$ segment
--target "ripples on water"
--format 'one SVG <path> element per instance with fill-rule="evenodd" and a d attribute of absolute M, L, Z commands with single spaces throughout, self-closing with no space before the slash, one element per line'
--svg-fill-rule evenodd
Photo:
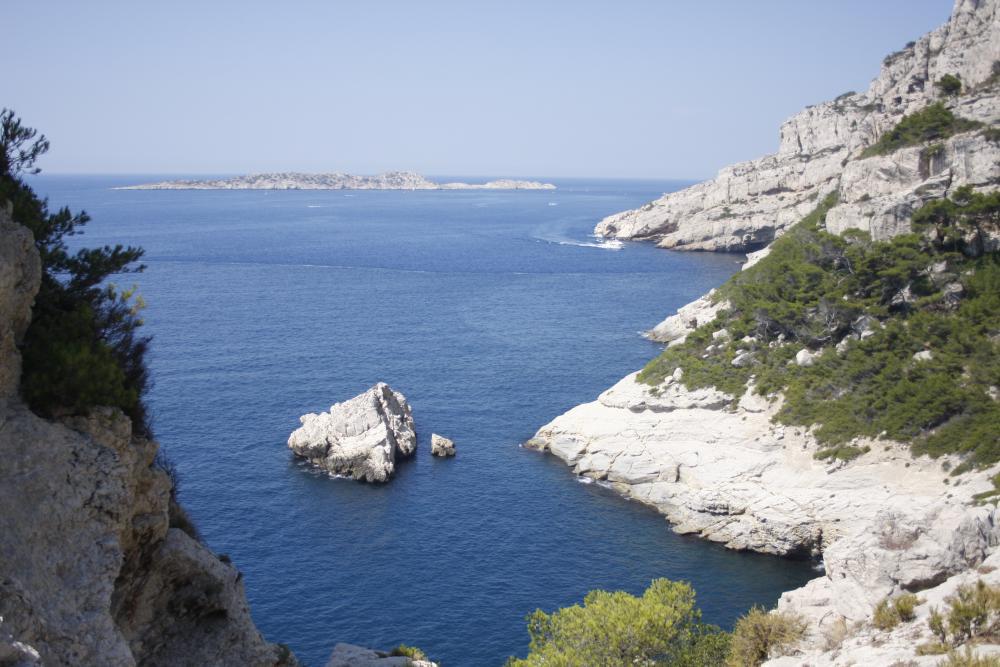
<path fill-rule="evenodd" d="M 82 243 L 136 243 L 147 249 L 148 272 L 133 277 L 148 302 L 147 328 L 155 337 L 152 356 L 154 428 L 181 473 L 181 497 L 212 549 L 229 555 L 242 570 L 255 620 L 269 640 L 287 642 L 307 665 L 322 665 L 334 643 L 341 641 L 386 648 L 403 642 L 421 647 L 450 667 L 502 664 L 506 656 L 527 652 L 526 613 L 576 603 L 594 587 L 641 592 L 653 577 L 691 580 L 708 621 L 727 625 L 753 603 L 768 604 L 816 574 L 805 564 L 731 551 L 671 532 L 661 516 L 596 484 L 581 484 L 559 460 L 517 447 L 542 425 L 577 403 L 587 401 L 656 354 L 657 347 L 635 335 L 737 270 L 739 256 L 669 253 L 646 245 L 603 243 L 589 233 L 603 215 L 642 204 L 677 183 L 563 181 L 556 192 L 368 192 L 112 191 L 130 179 L 39 176 L 35 183 L 55 204 L 83 208 L 94 216 Z M 388 486 L 365 485 L 316 473 L 290 457 L 284 443 L 301 413 L 326 409 L 382 380 L 405 394 L 413 406 L 420 448 Z M 432 430 L 456 440 L 457 458 L 435 461 L 428 450 Z"/>

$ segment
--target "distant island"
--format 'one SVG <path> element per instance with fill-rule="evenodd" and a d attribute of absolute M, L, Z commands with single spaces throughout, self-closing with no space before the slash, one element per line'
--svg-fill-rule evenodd
<path fill-rule="evenodd" d="M 372 176 L 360 176 L 337 172 L 316 174 L 293 172 L 253 174 L 213 180 L 179 180 L 115 187 L 119 190 L 241 190 L 253 189 L 276 190 L 555 190 L 556 185 L 534 181 L 502 179 L 476 184 L 458 182 L 446 183 L 436 183 L 415 172 L 392 171 Z"/>

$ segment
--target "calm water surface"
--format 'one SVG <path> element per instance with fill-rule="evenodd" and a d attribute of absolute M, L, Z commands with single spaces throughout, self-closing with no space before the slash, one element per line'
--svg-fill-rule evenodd
<path fill-rule="evenodd" d="M 387 648 L 403 642 L 421 647 L 447 667 L 500 665 L 508 655 L 526 653 L 525 615 L 538 607 L 549 610 L 577 602 L 592 588 L 622 589 L 638 593 L 656 576 L 691 581 L 707 620 L 727 626 L 752 603 L 768 604 L 814 575 L 807 564 L 735 552 L 672 533 L 660 515 L 596 485 L 582 485 L 560 461 L 517 446 L 556 415 L 598 394 L 659 350 L 637 334 L 724 279 L 738 268 L 739 256 L 673 253 L 634 243 L 617 250 L 601 247 L 588 233 L 602 216 L 641 204 L 682 183 L 567 181 L 556 192 L 116 191 L 109 187 L 156 178 L 39 176 L 35 183 L 56 204 L 86 209 L 94 218 L 77 244 L 130 243 L 146 247 L 148 271 L 121 281 L 137 283 L 149 304 L 145 321 L 155 338 L 152 352 L 154 428 L 182 477 L 181 497 L 211 548 L 230 557 L 242 569 L 255 620 L 268 639 L 288 643 L 306 665 L 320 665 L 338 641 Z M 379 380 L 406 394 L 413 407 L 419 439 L 418 453 L 387 486 L 329 479 L 292 459 L 284 443 L 302 415 L 356 395 Z M 453 461 L 430 458 L 431 431 L 454 438 L 459 454 Z"/>

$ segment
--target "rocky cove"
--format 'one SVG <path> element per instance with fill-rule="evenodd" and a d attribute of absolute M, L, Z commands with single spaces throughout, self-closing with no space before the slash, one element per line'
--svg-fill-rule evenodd
<path fill-rule="evenodd" d="M 816 425 L 781 423 L 781 412 L 795 397 L 755 389 L 765 378 L 768 339 L 718 328 L 704 341 L 704 330 L 732 307 L 723 291 L 697 300 L 648 334 L 676 351 L 697 343 L 705 356 L 737 350 L 726 370 L 753 376 L 738 392 L 696 385 L 697 373 L 679 365 L 656 377 L 631 374 L 606 391 L 541 428 L 529 444 L 551 451 L 588 479 L 597 479 L 666 516 L 675 530 L 740 550 L 822 559 L 824 574 L 782 596 L 778 610 L 802 615 L 808 622 L 808 638 L 772 664 L 937 664 L 941 657 L 916 654 L 916 647 L 933 639 L 930 616 L 967 583 L 998 584 L 996 505 L 989 497 L 996 465 L 966 468 L 966 455 L 916 456 L 908 444 L 884 436 L 858 437 L 829 457 Z M 47 660 L 68 664 L 294 664 L 289 650 L 265 641 L 250 619 L 242 575 L 228 560 L 209 551 L 185 521 L 168 470 L 155 463 L 157 446 L 118 411 L 99 409 L 84 417 L 39 418 L 18 399 L 19 347 L 39 278 L 29 232 L 4 219 L 0 298 L 3 311 L 0 437 L 4 517 L 1 546 L 4 566 L 0 657 L 16 664 Z M 718 179 L 607 219 L 596 230 L 610 237 L 656 240 L 666 248 L 751 251 L 785 235 L 833 192 L 837 197 L 819 224 L 828 233 L 863 230 L 876 239 L 892 239 L 913 228 L 913 213 L 968 186 L 978 193 L 994 191 L 998 182 L 996 143 L 984 130 L 996 125 L 997 4 L 959 1 L 950 23 L 889 58 L 869 91 L 814 108 L 786 123 L 778 155 L 724 171 Z M 956 115 L 984 125 L 881 155 L 865 154 L 906 117 L 943 100 Z M 892 323 L 862 319 L 836 343 L 789 345 L 789 372 L 847 353 Z M 922 598 L 913 619 L 887 631 L 874 627 L 871 619 L 880 601 L 912 591 Z M 340 643 L 331 664 L 405 663 L 407 659 Z M 346 563 L 349 549 L 393 536 L 354 533 L 318 564 Z M 335 455 L 332 468 L 374 479 L 393 473 L 386 457 L 345 471 Z M 446 424 L 463 446 L 463 464 L 475 465 L 478 453 L 468 431 Z M 959 75 L 967 87 L 961 95 L 945 96 L 935 84 L 946 74 Z M 946 287 L 968 288 L 947 265 L 931 272 Z M 280 556 L 283 568 L 309 556 L 290 540 Z M 235 483 L 249 449 L 213 452 L 239 461 L 227 469 Z M 966 242 L 995 253 L 996 235 L 987 230 Z M 309 608 L 308 589 L 287 587 L 296 607 Z M 914 368 L 941 353 L 923 349 L 910 357 Z M 480 550 L 447 531 L 449 548 Z M 396 436 L 406 430 L 387 426 L 379 419 L 375 430 Z M 408 559 L 402 556 L 371 568 L 383 572 Z M 753 254 L 747 267 L 768 257 L 768 248 Z M 376 388 L 374 407 L 393 392 Z M 901 305 L 918 301 L 899 289 Z M 311 379 L 313 388 L 331 382 L 324 376 Z M 324 495 L 338 483 L 322 479 Z M 395 296 L 397 284 L 378 287 Z M 580 548 L 599 549 L 599 539 Z M 379 503 L 374 490 L 365 502 Z"/>
<path fill-rule="evenodd" d="M 855 437 L 846 456 L 832 455 L 816 437 L 816 424 L 789 425 L 778 419 L 785 396 L 755 392 L 753 370 L 759 342 L 750 336 L 734 344 L 729 373 L 750 367 L 749 384 L 735 393 L 685 384 L 686 369 L 668 365 L 652 381 L 637 372 L 626 377 L 591 402 L 574 408 L 540 429 L 526 445 L 552 452 L 580 475 L 606 481 L 625 496 L 660 510 L 677 532 L 695 534 L 735 549 L 823 559 L 824 573 L 800 589 L 783 594 L 777 609 L 807 618 L 809 640 L 766 665 L 937 664 L 940 658 L 917 651 L 918 644 L 935 641 L 927 622 L 934 604 L 920 604 L 914 621 L 884 633 L 872 628 L 872 617 L 881 601 L 910 591 L 938 605 L 960 586 L 981 578 L 995 585 L 993 561 L 1000 538 L 996 504 L 989 499 L 998 465 L 985 465 L 956 477 L 948 472 L 964 462 L 965 456 L 915 456 L 910 446 L 886 437 Z M 826 198 L 818 228 L 835 235 L 859 229 L 877 242 L 915 231 L 914 212 L 957 191 L 993 193 L 1000 184 L 1000 148 L 990 132 L 1000 121 L 1000 2 L 957 0 L 950 22 L 888 57 L 867 92 L 846 94 L 794 116 L 782 126 L 780 150 L 774 155 L 721 170 L 718 178 L 602 220 L 595 233 L 613 238 L 655 241 L 662 248 L 751 252 L 745 270 L 766 259 L 771 246 Z M 673 349 L 702 326 L 702 360 L 730 343 L 725 325 L 712 325 L 732 308 L 725 295 L 714 292 L 686 306 L 646 334 Z M 901 120 L 943 100 L 956 115 L 976 121 L 972 129 L 883 153 L 879 148 L 902 127 Z M 789 350 L 789 365 L 808 366 L 826 351 L 839 355 L 883 325 L 874 319 L 843 340 Z M 1000 230 L 988 225 L 967 238 L 966 254 L 997 252 Z M 950 99 L 936 83 L 949 74 L 963 82 L 962 94 Z M 926 363 L 934 354 L 925 350 L 913 354 L 913 364 Z M 769 345 L 782 347 L 783 335 Z"/>

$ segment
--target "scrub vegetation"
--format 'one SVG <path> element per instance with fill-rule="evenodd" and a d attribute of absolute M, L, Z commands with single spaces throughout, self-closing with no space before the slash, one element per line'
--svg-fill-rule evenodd
<path fill-rule="evenodd" d="M 996 234 L 1000 225 L 1000 193 L 976 193 L 961 187 L 949 198 L 929 203 L 912 215 L 912 233 L 878 242 L 855 230 L 838 237 L 824 230 L 825 213 L 837 203 L 836 195 L 827 196 L 814 211 L 775 242 L 769 255 L 752 267 L 732 277 L 716 294 L 730 305 L 713 321 L 695 330 L 684 343 L 670 347 L 643 369 L 638 379 L 655 386 L 682 367 L 684 384 L 691 388 L 713 386 L 738 398 L 752 379 L 754 391 L 764 395 L 784 394 L 786 400 L 776 417 L 781 424 L 815 426 L 815 435 L 824 447 L 818 457 L 849 460 L 865 452 L 851 442 L 858 437 L 885 437 L 910 443 L 915 453 L 963 455 L 965 463 L 953 472 L 1000 461 L 1000 406 L 993 396 L 1000 379 L 1000 253 L 988 250 L 987 234 Z M 798 365 L 794 357 L 805 348 L 815 355 L 810 364 Z"/>
<path fill-rule="evenodd" d="M 903 118 L 894 128 L 885 134 L 874 144 L 863 151 L 860 157 L 865 158 L 874 156 L 891 154 L 899 149 L 932 141 L 939 141 L 960 133 L 981 127 L 982 123 L 955 116 L 942 102 L 937 102 Z M 949 81 L 942 90 L 952 90 L 954 84 Z M 959 81 L 959 91 L 962 86 Z"/>
<path fill-rule="evenodd" d="M 80 234 L 90 218 L 84 211 L 74 213 L 65 207 L 53 212 L 45 199 L 38 197 L 24 179 L 24 175 L 39 173 L 34 163 L 49 149 L 49 142 L 34 129 L 24 126 L 11 110 L 0 111 L 0 202 L 10 202 L 13 219 L 31 230 L 42 264 L 42 282 L 32 310 L 32 319 L 21 349 L 23 361 L 21 389 L 26 402 L 35 412 L 48 417 L 88 413 L 95 406 L 118 407 L 132 419 L 135 432 L 149 435 L 148 413 L 142 400 L 150 379 L 144 359 L 150 339 L 139 333 L 143 302 L 133 289 L 121 289 L 107 281 L 113 275 L 143 271 L 143 249 L 118 245 L 69 251 L 68 238 Z"/>
<path fill-rule="evenodd" d="M 640 597 L 623 592 L 591 591 L 582 604 L 564 608 L 550 614 L 537 610 L 528 617 L 528 628 L 531 639 L 528 658 L 509 658 L 507 667 L 568 667 L 582 665 L 623 665 L 697 667 L 726 664 L 730 667 L 755 667 L 769 657 L 781 655 L 800 641 L 807 627 L 802 619 L 792 614 L 772 613 L 756 606 L 738 620 L 731 634 L 715 626 L 702 623 L 694 592 L 687 583 L 657 578 Z"/>

